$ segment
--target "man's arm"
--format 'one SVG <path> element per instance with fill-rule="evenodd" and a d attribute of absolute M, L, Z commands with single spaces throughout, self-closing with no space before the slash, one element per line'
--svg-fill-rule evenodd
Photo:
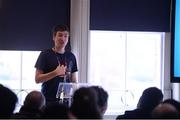
<path fill-rule="evenodd" d="M 71 74 L 72 81 L 73 83 L 77 83 L 77 78 L 76 73 L 78 72 L 75 72 Z"/>
<path fill-rule="evenodd" d="M 47 81 L 57 76 L 64 76 L 65 75 L 66 67 L 63 65 L 60 66 L 59 64 L 56 69 L 50 72 L 46 73 L 45 74 L 42 70 L 36 69 L 35 78 L 36 83 L 42 83 Z"/>

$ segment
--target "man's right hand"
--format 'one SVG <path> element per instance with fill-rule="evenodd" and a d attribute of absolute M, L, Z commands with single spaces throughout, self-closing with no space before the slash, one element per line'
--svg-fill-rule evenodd
<path fill-rule="evenodd" d="M 67 66 L 62 65 L 58 65 L 56 69 L 55 70 L 55 71 L 57 75 L 57 76 L 62 77 L 64 77 L 66 73 L 66 70 Z"/>

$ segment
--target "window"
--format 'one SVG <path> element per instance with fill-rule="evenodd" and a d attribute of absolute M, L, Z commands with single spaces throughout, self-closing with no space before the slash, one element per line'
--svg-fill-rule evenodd
<path fill-rule="evenodd" d="M 40 85 L 42 84 L 36 84 L 35 81 L 35 70 L 34 66 L 38 56 L 40 52 L 38 51 L 0 51 L 0 83 L 7 87 L 11 89 L 17 94 L 18 98 L 18 102 L 17 107 L 15 111 L 17 111 L 23 103 L 25 97 L 30 91 L 35 90 L 40 90 Z"/>
<path fill-rule="evenodd" d="M 157 32 L 131 32 L 109 31 L 90 31 L 90 52 L 89 63 L 90 61 L 89 70 L 89 78 L 88 82 L 91 84 L 101 85 L 105 89 L 106 89 L 109 95 L 107 115 L 112 114 L 122 114 L 126 110 L 134 109 L 136 106 L 140 96 L 143 90 L 149 87 L 154 86 L 161 88 L 161 81 L 162 67 L 161 65 L 162 61 L 163 33 Z"/>

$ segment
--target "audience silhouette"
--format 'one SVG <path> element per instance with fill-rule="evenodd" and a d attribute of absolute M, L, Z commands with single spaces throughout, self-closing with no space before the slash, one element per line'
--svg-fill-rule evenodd
<path fill-rule="evenodd" d="M 150 87 L 146 89 L 145 89 L 142 94 L 142 95 L 139 100 L 137 106 L 138 107 L 134 110 L 130 111 L 125 111 L 125 113 L 126 114 L 117 116 L 117 119 L 142 119 L 140 118 L 144 119 L 147 118 L 147 119 L 151 118 L 151 113 L 154 108 L 163 100 L 163 95 L 161 90 L 155 87 Z"/>
<path fill-rule="evenodd" d="M 46 107 L 46 101 L 44 95 L 39 91 L 34 90 L 29 93 L 26 97 L 23 105 L 18 113 L 13 114 L 17 101 L 17 95 L 8 88 L 0 84 L 0 119 L 7 119 L 11 118 L 16 119 L 41 119 L 39 118 L 48 119 L 101 119 L 107 109 L 108 103 L 108 93 L 103 88 L 99 86 L 83 87 L 80 88 L 75 91 L 72 97 L 72 103 L 70 107 L 60 103 L 56 103 L 50 104 Z M 161 90 L 156 87 L 150 87 L 145 89 L 139 99 L 136 109 L 129 111 L 125 111 L 124 115 L 120 115 L 115 119 L 152 119 L 150 118 L 157 119 L 180 119 L 180 103 L 176 100 L 170 98 L 163 101 L 163 94 Z"/>
<path fill-rule="evenodd" d="M 48 104 L 45 109 L 43 115 L 42 113 L 42 118 L 45 119 L 69 119 L 70 118 L 69 115 L 69 107 L 68 109 L 67 105 L 62 104 L 58 103 L 51 103 L 53 104 Z"/>
<path fill-rule="evenodd" d="M 18 100 L 18 99 L 15 93 L 11 90 L 8 88 L 0 84 L 0 119 L 4 118 L 5 119 L 9 119 L 13 114 L 13 112 L 16 106 L 16 104 Z"/>
<path fill-rule="evenodd" d="M 74 94 L 73 97 L 72 104 L 70 109 L 72 114 L 73 115 L 78 119 L 101 119 L 102 117 L 97 103 L 98 97 L 97 99 L 97 94 L 95 90 L 89 87 L 80 87 L 82 88 L 77 89 Z"/>
<path fill-rule="evenodd" d="M 108 95 L 107 91 L 105 91 L 102 87 L 98 86 L 91 86 L 91 88 L 92 88 L 97 92 L 98 100 L 97 102 L 101 113 L 102 115 L 102 117 L 105 113 L 107 109 L 108 105 Z"/>
<path fill-rule="evenodd" d="M 21 107 L 19 112 L 14 114 L 12 118 L 40 118 L 44 108 L 45 108 L 45 98 L 43 94 L 41 92 L 37 91 L 31 91 L 26 97 L 24 101 L 24 105 Z"/>

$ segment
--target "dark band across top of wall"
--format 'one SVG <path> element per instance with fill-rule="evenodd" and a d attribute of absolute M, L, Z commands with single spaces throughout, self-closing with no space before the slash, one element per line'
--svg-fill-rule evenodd
<path fill-rule="evenodd" d="M 171 0 L 91 0 L 90 3 L 90 29 L 93 30 L 107 30 L 128 31 L 150 31 L 165 32 L 169 32 L 170 30 L 170 8 Z"/>
<path fill-rule="evenodd" d="M 37 50 L 41 50 L 53 47 L 52 32 L 51 32 L 54 25 L 61 24 L 65 24 L 69 26 L 70 26 L 70 0 L 1 0 L 0 17 L 0 50 L 31 50 L 35 51 Z"/>

